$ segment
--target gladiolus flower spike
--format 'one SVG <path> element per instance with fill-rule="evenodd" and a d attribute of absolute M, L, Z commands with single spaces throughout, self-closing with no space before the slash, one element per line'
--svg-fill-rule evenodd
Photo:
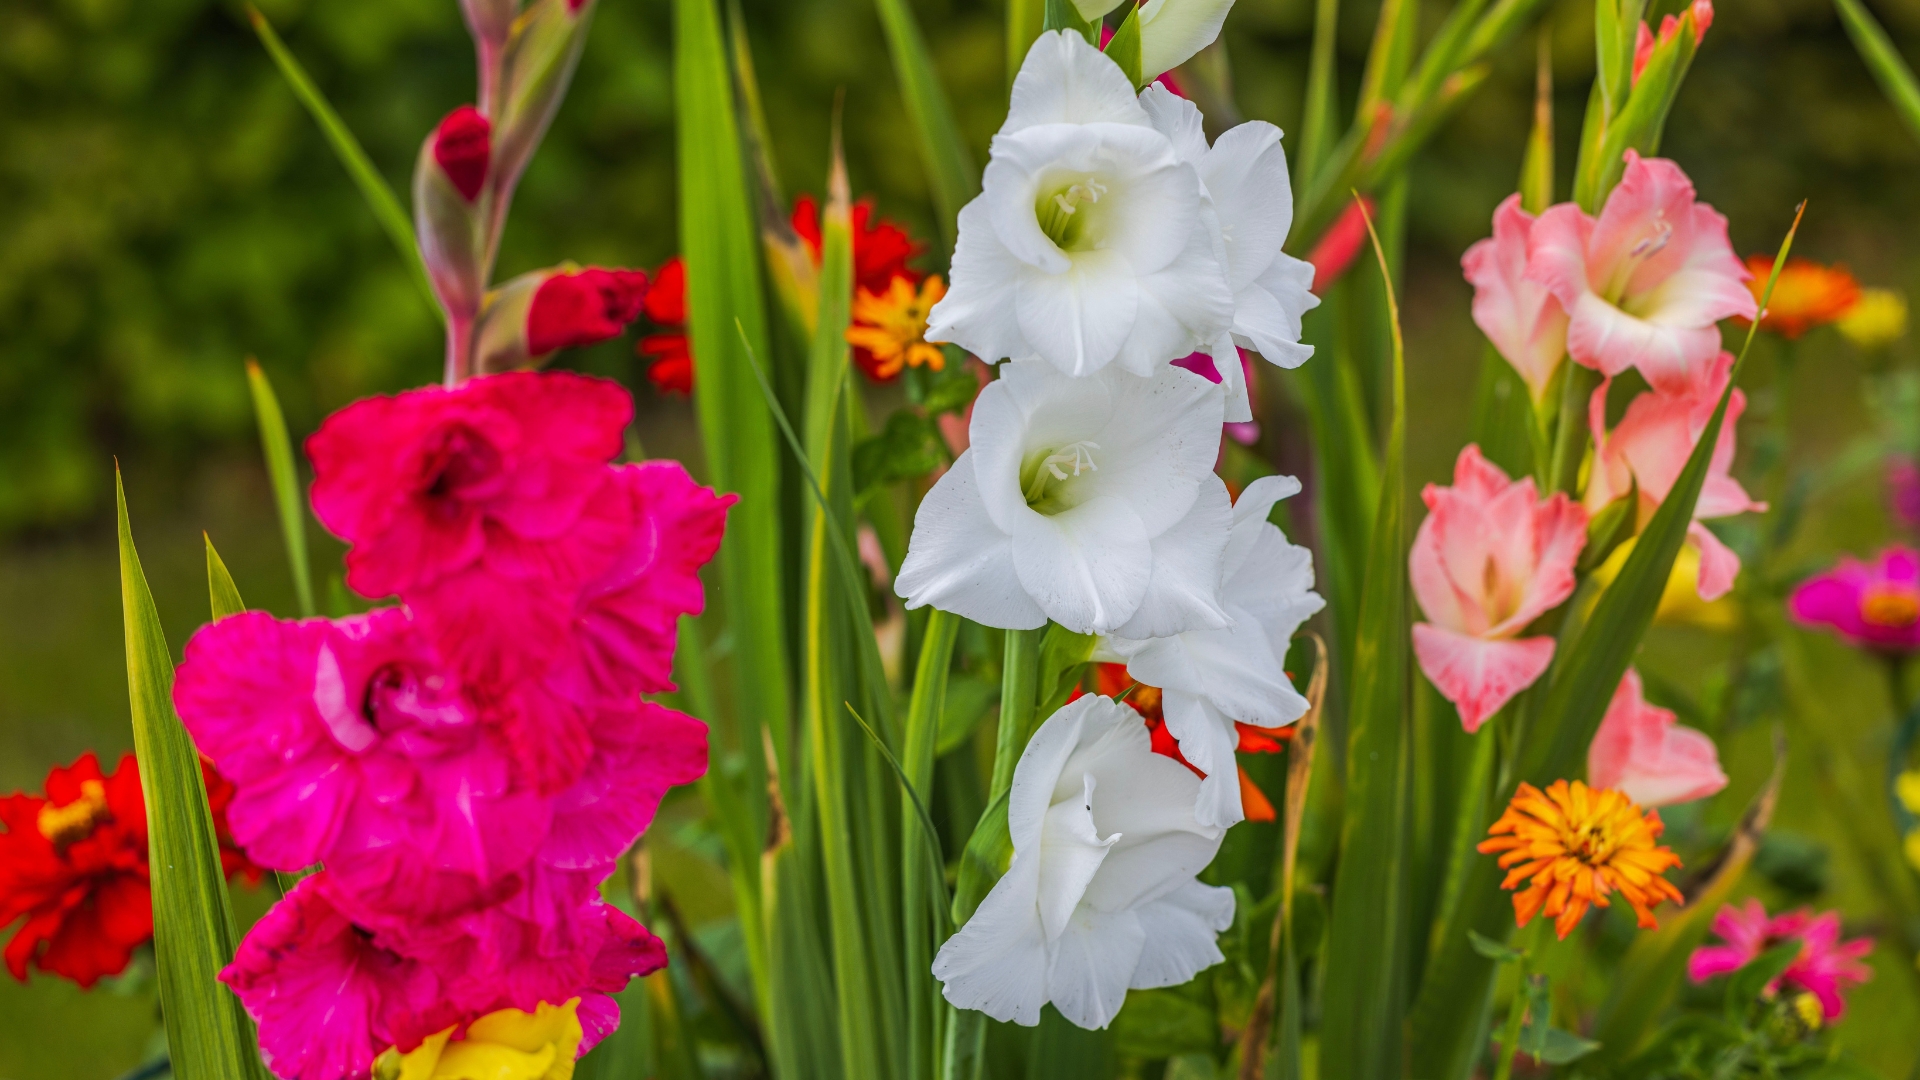
<path fill-rule="evenodd" d="M 1664 828 L 1657 811 L 1642 809 L 1617 790 L 1590 788 L 1580 780 L 1558 780 L 1544 792 L 1525 782 L 1476 850 L 1484 854 L 1500 853 L 1499 866 L 1509 871 L 1501 887 L 1517 891 L 1513 900 L 1517 924 L 1524 928 L 1538 913 L 1554 919 L 1557 936 L 1564 940 L 1592 906 L 1609 907 L 1616 892 L 1633 908 L 1641 928 L 1657 927 L 1652 909 L 1665 900 L 1681 901 L 1681 892 L 1662 875 L 1681 861 L 1670 849 L 1656 844 Z"/>

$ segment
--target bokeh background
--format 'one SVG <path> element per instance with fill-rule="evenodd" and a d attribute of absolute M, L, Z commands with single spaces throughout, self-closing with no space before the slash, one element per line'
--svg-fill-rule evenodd
<path fill-rule="evenodd" d="M 135 530 L 175 650 L 206 613 L 201 531 L 215 539 L 249 602 L 287 613 L 292 599 L 247 398 L 242 361 L 256 356 L 276 384 L 297 437 L 351 398 L 423 384 L 439 376 L 439 325 L 343 171 L 260 47 L 238 5 L 220 0 L 8 0 L 0 6 L 0 791 L 39 788 L 48 768 L 91 748 L 113 758 L 130 747 L 112 523 L 113 462 L 124 467 Z M 1771 251 L 1799 198 L 1812 200 L 1796 251 L 1849 265 L 1864 283 L 1920 294 L 1920 144 L 1885 104 L 1824 0 L 1724 0 L 1669 125 L 1665 148 L 1730 219 L 1737 251 Z M 676 250 L 669 14 L 663 0 L 604 0 L 569 100 L 521 186 L 501 258 L 500 278 L 562 260 L 653 268 Z M 1734 784 L 1724 798 L 1674 817 L 1676 830 L 1725 828 L 1771 768 L 1769 719 L 1794 710 L 1796 744 L 1776 834 L 1750 885 L 1771 903 L 1811 902 L 1848 911 L 1850 933 L 1876 930 L 1865 868 L 1849 858 L 1835 806 L 1821 794 L 1806 731 L 1884 762 L 1890 710 L 1876 666 L 1826 641 L 1808 641 L 1813 691 L 1790 703 L 1782 677 L 1747 679 L 1731 702 L 1725 673 L 1740 641 L 1690 630 L 1659 629 L 1643 654 L 1655 697 L 1720 735 Z M 1767 497 L 1766 476 L 1805 477 L 1806 508 L 1787 540 L 1781 574 L 1897 537 L 1881 495 L 1880 462 L 1920 418 L 1907 343 L 1865 356 L 1825 330 L 1799 343 L 1792 366 L 1770 341 L 1751 364 L 1741 473 Z M 1521 40 L 1412 170 L 1406 281 L 1415 480 L 1442 480 L 1468 430 L 1482 341 L 1470 323 L 1457 259 L 1514 184 L 1530 113 L 1533 48 Z M 852 182 L 920 237 L 934 237 L 925 182 L 873 9 L 863 0 L 743 0 L 782 179 L 789 192 L 821 190 L 833 97 L 843 89 Z M 454 0 L 266 0 L 261 6 L 400 192 L 424 133 L 472 93 L 472 56 Z M 156 1028 L 151 994 L 0 978 L 0 1080 L 114 1078 L 145 1057 Z M 1225 34 L 1239 109 L 1296 128 L 1311 24 L 1311 0 L 1239 0 Z M 921 0 L 916 6 L 965 131 L 980 154 L 1004 110 L 1001 9 L 993 0 Z M 1880 950 L 1875 981 L 1856 993 L 1842 1041 L 1888 1078 L 1915 1075 L 1920 1027 L 1916 974 Z M 689 403 L 653 394 L 631 335 L 562 360 L 633 386 L 647 450 L 698 461 Z M 699 808 L 682 799 L 655 829 L 656 873 L 679 876 L 682 906 L 695 924 L 726 916 L 724 889 L 700 857 Z M 1592 70 L 1590 4 L 1560 0 L 1550 14 L 1564 178 Z M 1347 0 L 1340 43 L 1351 95 L 1378 4 Z M 1920 56 L 1920 0 L 1874 0 L 1872 7 L 1909 57 Z M 336 566 L 338 549 L 316 534 L 318 565 Z M 240 915 L 257 916 L 267 897 L 241 893 Z M 1446 9 L 1428 0 L 1428 29 Z"/>

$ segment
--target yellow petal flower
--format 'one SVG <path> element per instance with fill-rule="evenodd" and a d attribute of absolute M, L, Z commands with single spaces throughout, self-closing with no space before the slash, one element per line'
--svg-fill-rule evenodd
<path fill-rule="evenodd" d="M 571 1080 L 582 1030 L 577 1014 L 577 997 L 560 1007 L 541 1002 L 533 1014 L 514 1009 L 499 1010 L 471 1022 L 463 1039 L 453 1041 L 454 1027 L 428 1037 L 418 1048 L 404 1054 L 392 1047 L 375 1060 L 374 1080 Z"/>
<path fill-rule="evenodd" d="M 1884 347 L 1904 335 L 1908 316 L 1907 303 L 1899 293 L 1889 289 L 1870 288 L 1862 290 L 1859 298 L 1837 322 L 1838 330 L 1857 346 L 1866 349 Z"/>

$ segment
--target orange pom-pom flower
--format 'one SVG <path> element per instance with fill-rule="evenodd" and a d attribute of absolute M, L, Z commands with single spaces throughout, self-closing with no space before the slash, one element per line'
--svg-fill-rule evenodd
<path fill-rule="evenodd" d="M 1517 925 L 1525 927 L 1537 913 L 1554 919 L 1558 938 L 1565 939 L 1591 906 L 1610 907 L 1610 895 L 1617 892 L 1634 910 L 1643 929 L 1658 926 L 1651 910 L 1664 900 L 1681 901 L 1682 893 L 1662 875 L 1681 861 L 1670 849 L 1656 843 L 1665 828 L 1656 811 L 1645 811 L 1617 790 L 1590 788 L 1580 781 L 1558 780 L 1543 791 L 1523 782 L 1504 813 L 1489 829 L 1490 838 L 1477 847 L 1482 854 L 1502 853 L 1498 864 L 1509 872 L 1501 887 L 1513 890 Z"/>

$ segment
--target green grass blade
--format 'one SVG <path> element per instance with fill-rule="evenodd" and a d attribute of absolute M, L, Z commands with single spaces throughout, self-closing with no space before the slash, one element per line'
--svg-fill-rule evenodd
<path fill-rule="evenodd" d="M 246 12 L 257 35 L 299 100 L 315 120 L 381 226 L 387 232 L 432 311 L 441 312 L 419 251 L 409 216 L 382 175 L 376 169 L 357 140 L 259 10 L 249 5 Z"/>
<path fill-rule="evenodd" d="M 918 793 L 931 792 L 936 748 L 960 617 L 934 608 L 929 615 L 919 655 L 903 735 L 902 785 L 912 798 L 919 822 L 903 820 L 901 824 L 903 961 L 908 1013 L 908 1080 L 934 1075 L 939 992 L 929 974 L 935 945 L 945 934 L 943 915 L 948 904 L 939 841 Z M 923 885 L 923 875 L 931 875 L 929 884 Z"/>
<path fill-rule="evenodd" d="M 1404 903 L 1410 733 L 1405 438 L 1406 418 L 1405 361 L 1396 300 L 1390 284 L 1384 293 L 1393 346 L 1392 416 L 1351 664 L 1347 807 L 1329 934 L 1322 1043 L 1322 1074 L 1364 1080 L 1387 1080 L 1400 1075 L 1407 950 Z M 1374 235 L 1375 254 L 1385 277 L 1386 255 Z"/>
<path fill-rule="evenodd" d="M 1326 161 L 1332 145 L 1336 123 L 1337 71 L 1336 45 L 1340 2 L 1336 0 L 1315 0 L 1314 28 L 1303 116 L 1303 125 L 1293 172 L 1303 184 L 1318 176 Z"/>
<path fill-rule="evenodd" d="M 1519 747 L 1515 779 L 1542 785 L 1577 772 L 1606 708 L 1652 619 L 1674 562 L 1684 541 L 1756 324 L 1751 328 L 1715 411 L 1668 496 L 1639 537 L 1622 570 L 1600 598 L 1577 640 L 1562 646 L 1536 717 L 1551 720 Z M 1469 861 L 1457 905 L 1435 942 L 1435 952 L 1415 1003 L 1411 1030 L 1413 1059 L 1430 1064 L 1431 1075 L 1448 1080 L 1467 1077 L 1481 1049 L 1476 1035 L 1491 999 L 1494 963 L 1474 950 L 1467 931 L 1503 942 L 1514 930 L 1511 900 L 1500 888 L 1503 873 L 1491 857 Z M 1797 213 L 1761 297 L 1763 310 L 1788 254 L 1799 222 Z M 1500 811 L 1514 789 L 1510 782 L 1488 806 L 1488 816 Z"/>
<path fill-rule="evenodd" d="M 309 618 L 317 614 L 310 570 L 305 499 L 298 480 L 297 467 L 284 415 L 269 381 L 257 363 L 250 358 L 246 365 L 249 388 L 259 428 L 264 456 L 285 543 L 301 616 Z"/>
<path fill-rule="evenodd" d="M 953 247 L 959 209 L 979 191 L 979 176 L 972 155 L 960 133 L 949 99 L 941 83 L 923 35 L 908 0 L 875 0 L 905 105 L 913 122 L 945 246 Z"/>
<path fill-rule="evenodd" d="M 208 576 L 211 614 L 214 621 L 245 611 L 245 604 L 224 562 L 212 544 L 209 536 L 203 533 Z"/>
<path fill-rule="evenodd" d="M 1920 137 L 1920 82 L 1878 22 L 1858 0 L 1833 0 L 1845 28 L 1871 73 L 1882 88 L 1889 101 L 1915 135 Z"/>
<path fill-rule="evenodd" d="M 268 1080 L 256 1049 L 253 1027 L 236 997 L 216 979 L 219 971 L 232 959 L 239 937 L 230 904 L 197 751 L 173 709 L 171 653 L 131 535 L 123 485 L 116 468 L 116 501 L 126 657 L 133 731 L 148 820 L 155 949 L 161 1003 L 174 1075 L 182 1080 Z"/>
<path fill-rule="evenodd" d="M 1005 76 L 1008 87 L 1012 85 L 1032 43 L 1043 29 L 1046 0 L 1007 0 Z"/>

